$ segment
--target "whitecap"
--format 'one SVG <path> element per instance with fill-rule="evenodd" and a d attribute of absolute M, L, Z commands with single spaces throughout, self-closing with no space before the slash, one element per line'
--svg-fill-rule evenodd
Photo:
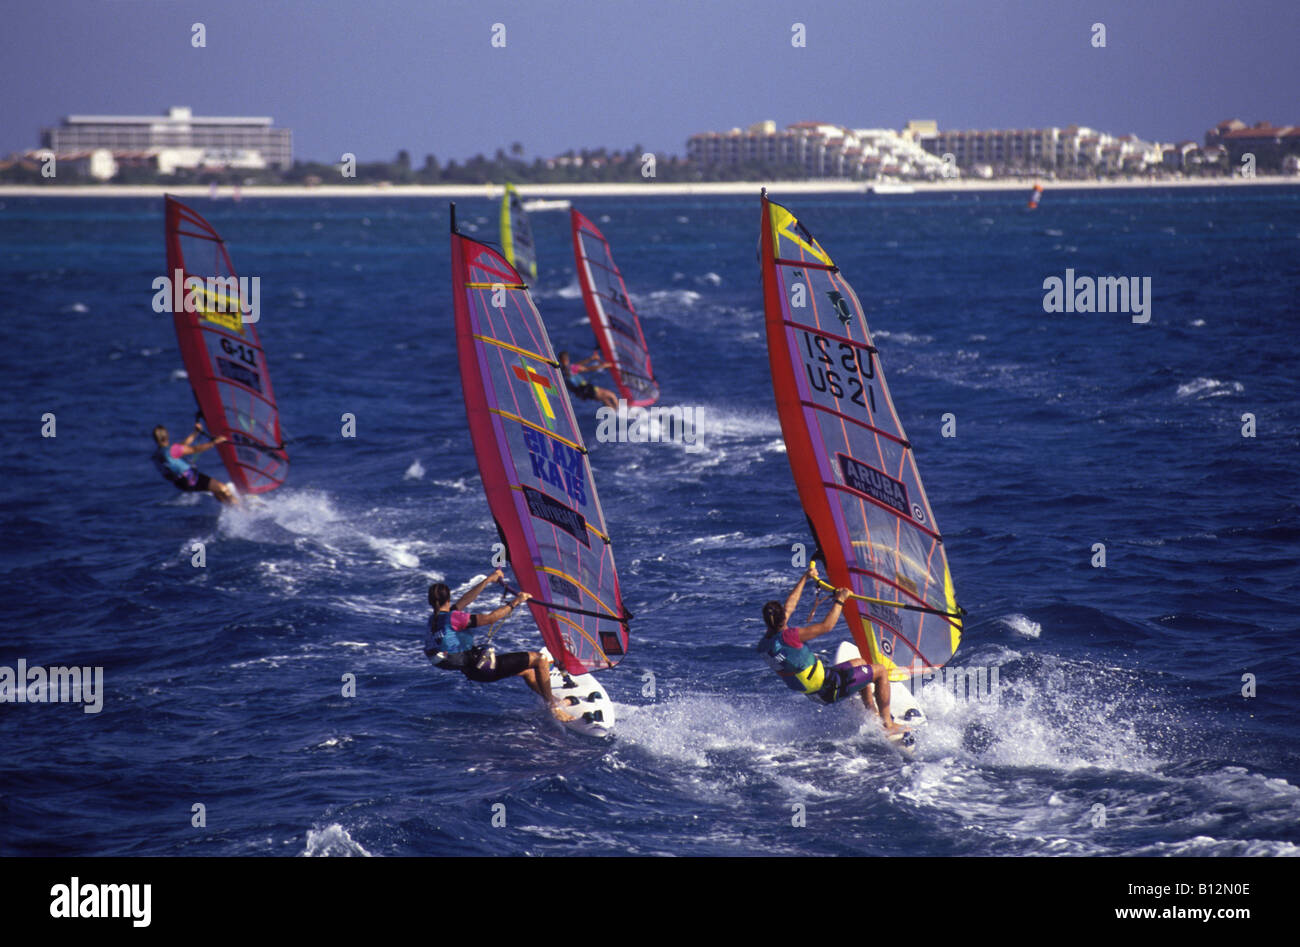
<path fill-rule="evenodd" d="M 308 830 L 305 849 L 300 854 L 307 857 L 371 857 L 371 853 L 353 839 L 344 827 L 336 823 L 319 830 Z"/>
<path fill-rule="evenodd" d="M 1033 621 L 1023 614 L 1016 613 L 1000 619 L 1002 623 L 1023 637 L 1030 638 L 1040 638 L 1042 629 L 1041 624 Z"/>

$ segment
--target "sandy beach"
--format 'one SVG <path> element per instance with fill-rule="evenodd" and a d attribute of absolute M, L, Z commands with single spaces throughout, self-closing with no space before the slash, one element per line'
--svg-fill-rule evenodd
<path fill-rule="evenodd" d="M 899 182 L 895 183 L 829 180 L 813 181 L 590 183 L 516 184 L 520 195 L 531 198 L 631 197 L 710 195 L 752 195 L 762 187 L 779 194 L 836 193 L 864 194 L 879 186 L 883 196 L 899 193 L 973 192 L 1026 190 L 1039 182 L 1049 191 L 1071 190 L 1300 185 L 1300 176 L 1258 176 L 1254 178 L 1131 179 L 1108 181 L 1053 181 L 1049 179 L 991 180 L 966 179 L 936 182 Z M 370 197 L 501 198 L 502 185 L 380 185 L 244 186 L 239 191 L 244 198 Z M 182 198 L 209 198 L 211 189 L 206 185 L 85 185 L 0 186 L 0 197 L 159 197 L 167 193 Z M 216 192 L 220 198 L 230 198 L 235 188 L 221 185 Z"/>

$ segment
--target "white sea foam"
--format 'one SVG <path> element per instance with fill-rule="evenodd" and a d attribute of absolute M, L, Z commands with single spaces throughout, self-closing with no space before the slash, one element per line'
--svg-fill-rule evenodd
<path fill-rule="evenodd" d="M 1001 618 L 1002 623 L 1023 637 L 1036 639 L 1041 636 L 1042 628 L 1040 624 L 1018 613 Z"/>
<path fill-rule="evenodd" d="M 331 496 L 321 491 L 281 489 L 234 507 L 222 507 L 218 524 L 219 536 L 294 547 L 295 555 L 281 562 L 271 561 L 263 564 L 264 573 L 285 591 L 293 592 L 300 580 L 322 566 L 332 569 L 374 561 L 376 554 L 390 566 L 402 569 L 419 568 L 418 552 L 436 548 L 415 539 L 401 539 L 372 534 L 337 509 Z M 375 522 L 374 512 L 366 514 L 367 523 Z"/>
<path fill-rule="evenodd" d="M 655 290 L 643 297 L 648 303 L 657 307 L 668 305 L 679 307 L 694 307 L 702 298 L 700 293 L 693 290 L 675 289 Z M 634 294 L 634 303 L 640 298 L 638 294 Z"/>
<path fill-rule="evenodd" d="M 1192 381 L 1178 386 L 1176 395 L 1181 398 L 1196 397 L 1199 401 L 1205 398 L 1225 396 L 1243 392 L 1244 386 L 1238 382 L 1227 382 L 1205 377 L 1199 377 Z"/>
<path fill-rule="evenodd" d="M 1106 800 L 1106 815 L 1114 825 L 1156 824 L 1169 831 L 1171 805 L 1187 812 L 1171 818 L 1190 841 L 1155 845 L 1147 854 L 1297 854 L 1291 842 L 1224 839 L 1246 810 L 1252 822 L 1282 827 L 1300 819 L 1300 790 L 1285 781 L 1231 766 L 1191 778 L 1164 770 L 1177 755 L 1189 724 L 1145 693 L 1145 676 L 1125 669 L 1109 669 L 1049 656 L 1027 673 L 1016 652 L 996 647 L 979 658 L 1000 668 L 998 700 L 960 700 L 932 687 L 920 698 L 929 722 L 919 731 L 916 755 L 905 759 L 888 746 L 878 724 L 856 700 L 824 708 L 777 690 L 770 700 L 745 694 L 674 697 L 672 681 L 659 681 L 664 696 L 620 720 L 618 756 L 645 753 L 685 769 L 680 779 L 692 795 L 732 805 L 750 796 L 757 787 L 795 800 L 874 800 L 884 821 L 901 809 L 911 818 L 959 822 L 986 845 L 1047 854 L 1103 854 L 1125 844 L 1094 828 L 1099 777 L 1125 786 L 1131 773 L 1142 781 L 1120 799 Z M 768 674 L 757 662 L 754 676 Z"/>
<path fill-rule="evenodd" d="M 404 474 L 404 479 L 411 480 L 422 480 L 425 474 L 425 469 L 418 458 L 413 460 L 411 464 Z"/>
<path fill-rule="evenodd" d="M 307 857 L 371 857 L 371 853 L 353 839 L 342 825 L 333 823 L 320 830 L 312 829 L 308 831 L 305 849 L 300 854 Z"/>

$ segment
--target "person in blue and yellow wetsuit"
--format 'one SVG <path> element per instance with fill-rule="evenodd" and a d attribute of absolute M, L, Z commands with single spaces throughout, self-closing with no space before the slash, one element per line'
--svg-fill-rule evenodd
<path fill-rule="evenodd" d="M 152 431 L 156 447 L 151 459 L 161 475 L 179 489 L 185 492 L 211 492 L 221 503 L 238 504 L 238 496 L 232 484 L 224 483 L 196 470 L 187 457 L 201 453 L 226 441 L 225 437 L 218 437 L 206 444 L 193 447 L 193 442 L 202 429 L 201 422 L 196 422 L 194 429 L 184 441 L 178 444 L 170 444 L 167 429 L 161 425 L 156 426 Z"/>
<path fill-rule="evenodd" d="M 798 581 L 784 603 L 769 600 L 762 609 L 766 631 L 756 648 L 787 686 L 800 693 L 828 704 L 859 694 L 868 712 L 877 713 L 888 732 L 907 729 L 894 723 L 890 713 L 890 685 L 887 667 L 857 658 L 828 668 L 806 643 L 831 631 L 837 624 L 850 591 L 846 588 L 836 589 L 832 608 L 820 622 L 800 628 L 790 627 L 787 623 L 798 605 L 806 580 L 817 576 L 815 562 Z"/>
<path fill-rule="evenodd" d="M 540 652 L 521 651 L 497 655 L 475 646 L 472 628 L 488 627 L 512 614 L 517 607 L 530 599 L 529 593 L 521 592 L 512 601 L 486 613 L 469 613 L 464 610 L 492 583 L 504 580 L 504 573 L 497 569 L 453 603 L 449 587 L 442 582 L 431 584 L 427 599 L 434 611 L 430 618 L 424 648 L 425 655 L 440 669 L 458 671 L 475 682 L 488 683 L 519 675 L 528 687 L 541 696 L 556 717 L 562 721 L 574 719 L 572 715 L 559 708 L 550 687 L 550 661 Z"/>

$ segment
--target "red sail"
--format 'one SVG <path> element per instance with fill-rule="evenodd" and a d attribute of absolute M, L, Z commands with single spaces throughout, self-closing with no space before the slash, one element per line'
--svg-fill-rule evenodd
<path fill-rule="evenodd" d="M 182 358 L 198 405 L 211 437 L 225 436 L 228 441 L 216 449 L 232 481 L 240 493 L 263 493 L 282 485 L 288 473 L 288 459 L 283 443 L 277 405 L 264 353 L 255 324 L 247 320 L 244 310 L 250 308 L 222 238 L 199 214 L 170 197 L 166 198 L 166 251 L 175 326 Z"/>
<path fill-rule="evenodd" d="M 627 651 L 629 615 L 624 608 L 607 528 L 578 424 L 542 320 L 518 272 L 495 249 L 455 232 L 453 216 L 452 271 L 457 347 L 468 424 L 488 503 L 499 530 L 519 587 L 533 596 L 529 607 L 554 660 L 573 675 L 614 666 Z"/>
<path fill-rule="evenodd" d="M 945 665 L 959 644 L 962 621 L 937 523 L 920 479 L 913 451 L 900 422 L 860 304 L 852 288 L 812 235 L 789 211 L 762 196 L 761 259 L 770 368 L 787 453 L 798 491 L 832 584 L 854 592 L 843 613 L 861 653 L 891 668 L 892 679 L 904 680 L 925 669 Z"/>
<path fill-rule="evenodd" d="M 620 272 L 613 260 L 608 241 L 594 224 L 575 209 L 570 212 L 576 267 L 589 319 L 605 361 L 611 364 L 610 370 L 621 399 L 631 406 L 649 406 L 657 401 L 659 393 L 643 331 Z"/>

